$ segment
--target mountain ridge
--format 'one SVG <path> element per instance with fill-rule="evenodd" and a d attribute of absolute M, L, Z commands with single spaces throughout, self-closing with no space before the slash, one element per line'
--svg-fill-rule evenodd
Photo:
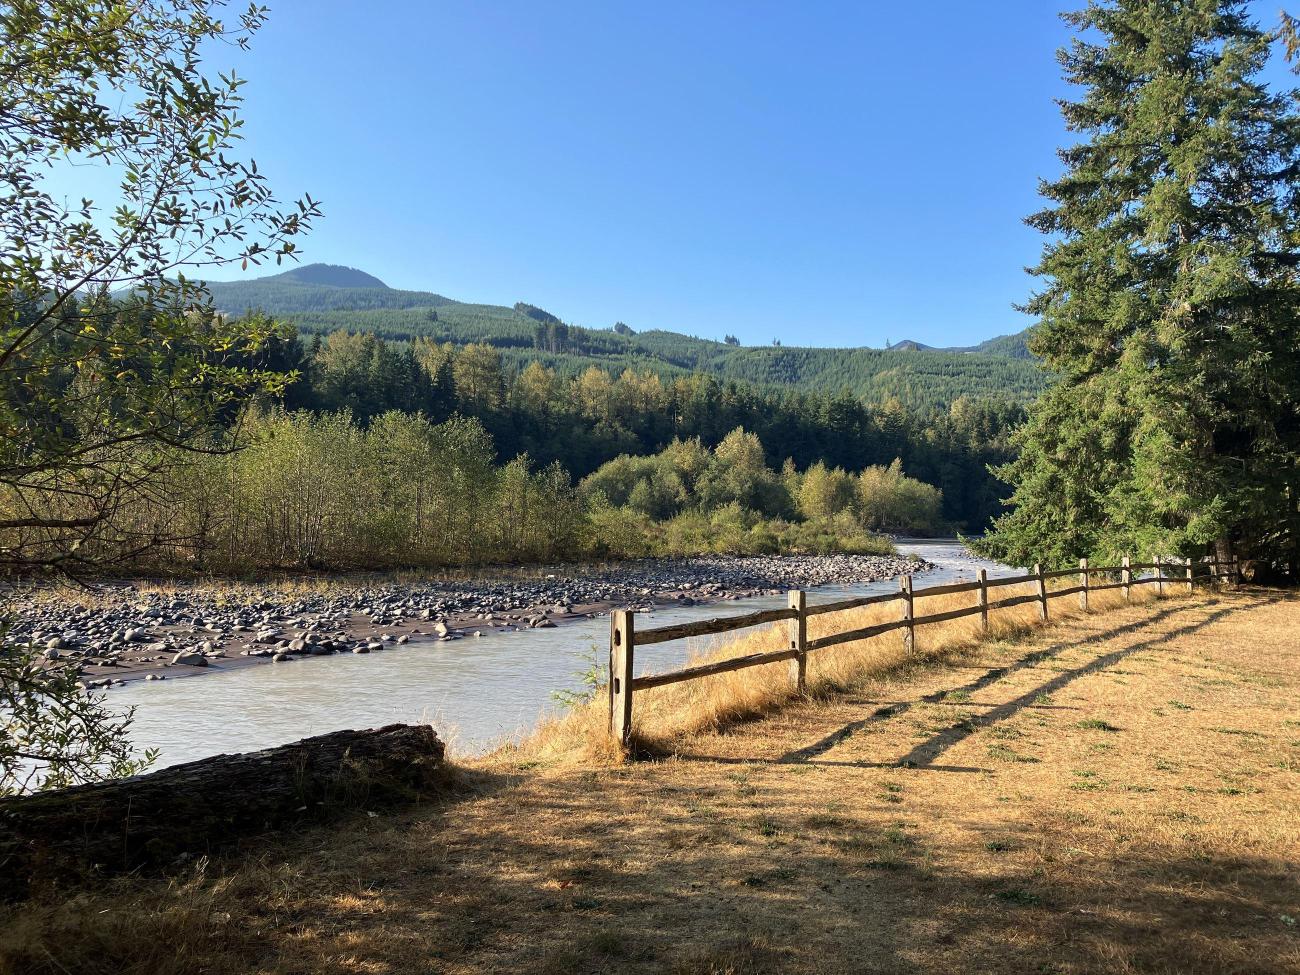
<path fill-rule="evenodd" d="M 314 263 L 293 268 L 283 272 L 253 280 L 272 281 L 288 281 L 309 285 L 352 288 L 356 287 L 387 289 L 387 285 L 376 277 L 358 269 L 349 266 Z"/>
<path fill-rule="evenodd" d="M 337 331 L 367 332 L 389 341 L 429 340 L 460 345 L 478 343 L 493 346 L 508 364 L 518 369 L 537 361 L 563 375 L 576 375 L 592 365 L 614 372 L 628 368 L 659 373 L 665 379 L 696 371 L 763 386 L 832 393 L 846 392 L 870 401 L 898 400 L 908 407 L 943 408 L 962 396 L 991 397 L 1027 402 L 1042 392 L 1048 377 L 1026 346 L 1027 331 L 994 337 L 972 347 L 937 349 L 909 340 L 885 349 L 866 347 L 742 346 L 661 329 L 590 328 L 568 324 L 555 315 L 521 300 L 513 306 L 461 302 L 433 292 L 393 289 L 366 272 L 335 265 L 309 265 L 283 273 L 244 281 L 207 283 L 215 308 L 230 315 L 260 310 L 294 324 L 303 335 L 325 335 Z"/>

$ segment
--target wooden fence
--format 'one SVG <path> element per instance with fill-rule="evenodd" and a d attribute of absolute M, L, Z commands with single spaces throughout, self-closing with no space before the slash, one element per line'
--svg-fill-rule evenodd
<path fill-rule="evenodd" d="M 807 655 L 817 650 L 901 630 L 905 652 L 914 653 L 916 628 L 979 614 L 983 631 L 988 629 L 990 611 L 1036 602 L 1040 621 L 1049 619 L 1049 599 L 1078 595 L 1080 608 L 1086 612 L 1090 593 L 1122 588 L 1126 602 L 1135 586 L 1155 584 L 1162 595 L 1166 584 L 1183 584 L 1194 590 L 1197 574 L 1217 582 L 1240 583 L 1240 565 L 1237 558 L 1177 562 L 1160 559 L 1150 563 L 1132 563 L 1127 555 L 1117 566 L 1091 566 L 1082 558 L 1077 568 L 1047 571 L 1037 564 L 1031 573 L 990 579 L 981 567 L 976 581 L 914 589 L 911 575 L 901 576 L 898 591 L 808 606 L 805 591 L 790 591 L 786 608 L 670 625 L 637 631 L 632 610 L 618 610 L 612 613 L 609 664 L 609 730 L 625 744 L 630 740 L 634 692 L 782 661 L 795 661 L 794 676 L 797 692 L 805 692 Z M 636 648 L 687 638 L 719 634 L 781 621 L 789 622 L 789 647 L 781 650 L 752 654 L 652 675 L 634 677 Z M 900 602 L 899 619 L 807 640 L 807 618 L 890 602 Z M 916 618 L 914 611 L 915 599 L 968 592 L 976 595 L 975 605 Z M 989 601 L 990 589 L 1035 582 L 1035 592 Z M 1078 584 L 1052 589 L 1048 580 L 1077 576 Z M 1105 582 L 1092 581 L 1100 574 Z"/>

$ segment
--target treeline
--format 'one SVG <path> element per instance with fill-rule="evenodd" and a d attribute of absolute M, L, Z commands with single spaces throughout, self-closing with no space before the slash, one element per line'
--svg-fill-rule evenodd
<path fill-rule="evenodd" d="M 849 390 L 859 398 L 879 405 L 895 398 L 909 410 L 930 412 L 945 409 L 959 397 L 994 397 L 1024 404 L 1036 398 L 1049 380 L 1035 361 L 1011 353 L 1023 349 L 1023 337 L 1011 337 L 993 348 L 1008 350 L 1008 354 L 961 353 L 936 350 L 890 350 L 863 348 L 808 348 L 789 345 L 752 347 L 700 339 L 666 331 L 599 330 L 537 321 L 510 308 L 453 303 L 433 308 L 337 310 L 325 312 L 287 312 L 284 316 L 307 334 L 326 336 L 336 331 L 363 331 L 394 342 L 480 343 L 496 347 L 517 370 L 537 360 L 570 377 L 592 366 L 618 372 L 627 367 L 654 372 L 666 381 L 700 371 L 726 381 L 769 387 L 796 387 L 804 391 L 834 394 Z"/>
<path fill-rule="evenodd" d="M 923 413 L 908 410 L 895 400 L 872 406 L 853 396 L 773 390 L 698 374 L 666 379 L 650 369 L 626 369 L 616 375 L 592 365 L 573 376 L 534 361 L 516 370 L 498 348 L 483 344 L 458 346 L 423 340 L 396 344 L 369 334 L 338 332 L 325 336 L 279 338 L 255 364 L 299 376 L 284 393 L 285 408 L 332 412 L 347 410 L 361 426 L 387 412 L 421 413 L 437 422 L 455 415 L 477 419 L 491 436 L 501 461 L 526 453 L 540 468 L 556 462 L 578 480 L 620 455 L 656 455 L 674 441 L 698 438 L 703 446 L 715 447 L 737 426 L 755 434 L 763 445 L 766 465 L 778 470 L 788 457 L 801 472 L 816 464 L 856 471 L 901 461 L 903 471 L 942 492 L 941 521 L 948 526 L 978 532 L 998 510 L 1005 488 L 987 470 L 1012 458 L 1009 431 L 1023 419 L 1022 407 L 1002 400 L 959 398 L 945 410 Z"/>
<path fill-rule="evenodd" d="M 436 424 L 423 416 L 390 411 L 359 425 L 349 413 L 290 412 L 277 408 L 246 410 L 224 436 L 247 444 L 241 450 L 174 454 L 168 475 L 133 495 L 114 517 L 115 538 L 154 539 L 133 564 L 161 570 L 235 572 L 294 568 L 327 569 L 427 567 L 718 552 L 749 554 L 795 551 L 888 551 L 888 545 L 872 528 L 923 529 L 939 522 L 940 492 L 903 475 L 896 465 L 852 474 L 820 465 L 801 473 L 789 462 L 781 472 L 766 466 L 764 446 L 753 433 L 736 428 L 713 450 L 696 440 L 676 441 L 653 457 L 617 457 L 576 485 L 558 462 L 539 467 L 524 455 L 498 465 L 491 436 L 477 419 L 458 417 Z"/>

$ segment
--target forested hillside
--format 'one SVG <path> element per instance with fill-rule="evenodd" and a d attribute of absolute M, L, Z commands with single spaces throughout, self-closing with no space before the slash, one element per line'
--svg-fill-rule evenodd
<path fill-rule="evenodd" d="M 665 378 L 651 368 L 612 372 L 591 363 L 574 375 L 535 360 L 519 369 L 509 350 L 482 343 L 389 342 L 370 334 L 339 331 L 328 336 L 292 337 L 276 342 L 253 364 L 299 377 L 283 394 L 286 408 L 326 412 L 348 411 L 362 425 L 387 412 L 421 413 L 437 422 L 456 415 L 478 420 L 490 435 L 501 462 L 525 453 L 539 466 L 557 462 L 579 480 L 620 455 L 650 455 L 662 451 L 676 439 L 697 439 L 712 448 L 739 426 L 758 436 L 768 466 L 778 470 L 789 458 L 801 472 L 818 463 L 851 471 L 901 460 L 904 472 L 942 490 L 942 523 L 978 532 L 998 510 L 1005 487 L 988 473 L 988 466 L 1010 460 L 1010 432 L 1024 417 L 1023 407 L 1003 399 L 959 397 L 945 408 L 925 412 L 909 409 L 895 398 L 875 405 L 848 393 L 831 394 L 726 381 L 706 372 Z"/>
<path fill-rule="evenodd" d="M 209 282 L 216 308 L 234 316 L 258 309 L 295 324 L 302 333 L 324 335 L 341 330 L 366 332 L 390 340 L 428 339 L 440 343 L 483 343 L 499 349 L 506 364 L 518 371 L 535 360 L 571 378 L 594 364 L 616 373 L 628 368 L 647 370 L 667 380 L 697 372 L 765 387 L 790 387 L 833 394 L 845 391 L 875 404 L 896 400 L 911 410 L 944 410 L 960 397 L 995 397 L 1018 403 L 1031 402 L 1045 386 L 1047 377 L 1027 350 L 1024 333 L 1002 336 L 965 349 L 931 349 L 908 341 L 889 349 L 854 348 L 836 349 L 775 345 L 747 347 L 734 342 L 703 339 L 663 330 L 635 331 L 621 322 L 608 329 L 591 329 L 565 324 L 558 315 L 522 302 L 512 307 L 458 302 L 434 293 L 390 289 L 363 272 L 324 265 L 311 265 L 278 275 L 242 282 Z"/>

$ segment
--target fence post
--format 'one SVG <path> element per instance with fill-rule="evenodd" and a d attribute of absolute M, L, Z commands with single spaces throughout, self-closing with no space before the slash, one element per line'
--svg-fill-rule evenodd
<path fill-rule="evenodd" d="M 634 613 L 629 610 L 615 610 L 611 618 L 609 690 L 610 694 L 610 731 L 624 746 L 630 742 L 632 720 L 632 683 L 634 663 Z"/>
<path fill-rule="evenodd" d="M 788 592 L 788 607 L 796 612 L 797 616 L 789 621 L 790 648 L 799 652 L 795 659 L 796 671 L 796 690 L 799 695 L 806 694 L 806 666 L 807 662 L 806 641 L 807 632 L 806 617 L 806 593 L 800 589 Z"/>
<path fill-rule="evenodd" d="M 1157 556 L 1155 560 L 1157 575 L 1157 589 L 1158 597 L 1163 597 L 1164 591 L 1164 564 L 1162 558 Z"/>
<path fill-rule="evenodd" d="M 1121 576 L 1121 580 L 1123 596 L 1126 603 L 1131 602 L 1132 571 L 1130 565 L 1130 556 L 1126 555 L 1122 557 Z"/>
<path fill-rule="evenodd" d="M 901 577 L 899 581 L 900 589 L 904 596 L 902 603 L 902 620 L 906 622 L 903 632 L 905 653 L 909 656 L 913 655 L 915 651 L 915 630 L 914 626 L 913 583 L 912 576 L 908 574 Z"/>
<path fill-rule="evenodd" d="M 986 568 L 979 568 L 978 573 L 979 588 L 978 593 L 978 605 L 980 609 L 981 629 L 983 633 L 987 633 L 989 628 L 987 573 Z"/>
<path fill-rule="evenodd" d="M 1194 593 L 1194 560 L 1190 557 L 1188 557 L 1186 571 L 1186 580 L 1189 587 L 1189 595 Z"/>
<path fill-rule="evenodd" d="M 1232 571 L 1233 585 L 1240 586 L 1242 580 L 1240 562 L 1239 556 L 1234 553 L 1232 557 Z"/>
<path fill-rule="evenodd" d="M 1048 621 L 1048 601 L 1046 585 L 1046 581 L 1041 563 L 1036 563 L 1033 568 L 1034 575 L 1037 576 L 1037 584 L 1039 608 L 1039 615 L 1040 621 Z"/>
<path fill-rule="evenodd" d="M 1080 584 L 1082 587 L 1079 597 L 1080 608 L 1082 612 L 1088 612 L 1089 606 L 1089 581 L 1088 560 L 1086 557 L 1079 560 L 1080 574 Z"/>

